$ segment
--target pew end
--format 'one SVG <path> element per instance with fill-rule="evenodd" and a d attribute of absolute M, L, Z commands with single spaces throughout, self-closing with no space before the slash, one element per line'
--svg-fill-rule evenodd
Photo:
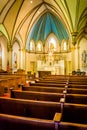
<path fill-rule="evenodd" d="M 55 113 L 53 120 L 55 122 L 60 122 L 62 117 L 62 113 Z"/>

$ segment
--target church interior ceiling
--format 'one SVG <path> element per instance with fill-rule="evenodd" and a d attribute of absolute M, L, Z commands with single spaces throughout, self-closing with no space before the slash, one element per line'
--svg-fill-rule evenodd
<path fill-rule="evenodd" d="M 83 34 L 87 36 L 87 0 L 0 0 L 0 36 L 4 35 L 8 41 L 8 43 L 12 44 L 15 39 L 17 39 L 24 45 L 21 45 L 25 47 L 26 42 L 31 29 L 35 22 L 40 19 L 40 17 L 47 13 L 52 14 L 57 17 L 66 28 L 67 31 L 69 35 L 74 35 L 77 33 L 78 37 L 79 36 Z M 66 37 L 68 36 L 66 32 Z"/>

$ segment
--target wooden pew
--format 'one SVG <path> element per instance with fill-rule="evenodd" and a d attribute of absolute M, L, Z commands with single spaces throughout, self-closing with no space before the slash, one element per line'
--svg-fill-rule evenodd
<path fill-rule="evenodd" d="M 26 81 L 26 75 L 22 75 L 8 74 L 1 74 L 0 77 L 0 96 L 3 96 L 4 95 L 4 91 L 6 88 L 8 93 L 10 91 L 8 90 L 12 87 L 14 87 L 14 89 L 18 89 L 18 86 L 23 83 L 24 85 Z"/>
<path fill-rule="evenodd" d="M 85 80 L 81 80 L 81 76 L 80 79 L 76 80 L 73 82 L 72 82 L 68 80 L 64 83 L 64 82 L 61 83 L 60 81 L 58 84 L 58 82 L 54 80 L 54 82 L 49 80 L 46 82 L 43 80 L 44 81 L 39 81 L 32 83 L 31 81 L 30 86 L 39 86 L 43 87 L 41 86 L 48 87 L 65 87 L 63 86 L 68 85 L 69 88 L 76 88 L 80 89 L 78 88 L 83 89 L 87 89 L 87 79 L 86 81 L 87 77 Z M 85 82 L 84 83 L 84 81 L 85 81 Z"/>
<path fill-rule="evenodd" d="M 59 103 L 55 103 L 51 102 L 52 103 L 46 102 L 35 101 L 31 101 L 16 99 L 9 99 L 11 100 L 4 98 L 0 98 L 0 126 L 1 130 L 5 130 L 6 128 L 10 130 L 15 128 L 19 128 L 19 130 L 23 128 L 32 128 L 32 129 L 36 128 L 38 130 L 42 128 L 42 130 L 45 128 L 48 130 L 57 130 L 56 126 L 57 128 L 58 126 L 59 130 L 72 130 L 73 128 L 75 129 L 82 130 L 86 130 L 87 126 L 86 123 L 87 125 L 87 105 L 81 105 L 66 103 L 63 106 L 63 111 L 61 121 L 60 123 L 58 119 L 58 121 L 53 118 L 55 112 L 60 112 L 60 105 Z M 24 113 L 24 115 L 22 115 L 20 113 L 21 110 L 22 114 Z M 21 126 L 22 122 L 24 124 Z M 25 112 L 26 112 L 28 113 L 25 114 Z M 14 111 L 11 110 L 14 109 Z M 1 109 L 2 107 L 2 111 Z M 23 108 L 23 112 L 22 110 Z M 26 117 L 27 115 L 27 119 Z M 6 125 L 7 123 L 7 127 Z M 19 117 L 20 116 L 22 117 Z M 14 126 L 15 124 L 15 127 Z M 20 127 L 17 127 L 18 126 Z"/>
<path fill-rule="evenodd" d="M 47 87 L 41 86 L 43 87 L 37 86 L 33 86 L 25 87 L 27 86 L 22 86 L 22 91 L 34 91 L 41 92 L 45 92 L 58 93 L 63 93 L 64 87 L 59 87 L 61 88 L 53 87 L 55 88 L 51 87 Z"/>
<path fill-rule="evenodd" d="M 55 113 L 58 112 L 60 113 L 61 111 L 61 105 L 60 103 L 52 102 L 39 101 L 31 100 L 16 99 L 8 98 L 1 98 L 0 96 L 0 113 L 13 115 L 20 116 L 35 118 L 45 119 L 49 120 L 53 120 Z"/>
<path fill-rule="evenodd" d="M 40 79 L 45 79 L 49 80 L 48 79 L 50 80 L 55 79 L 53 80 L 57 79 L 55 80 L 59 79 L 63 79 L 61 80 L 65 79 L 64 80 L 69 78 L 71 76 L 69 75 L 50 75 L 46 76 Z"/>
<path fill-rule="evenodd" d="M 69 80 L 69 84 L 78 84 L 87 85 L 87 76 L 79 76 L 77 77 L 70 77 Z"/>
<path fill-rule="evenodd" d="M 81 104 L 87 104 L 87 95 L 83 94 L 66 94 L 66 103 L 70 103 Z"/>
<path fill-rule="evenodd" d="M 83 85 L 87 85 L 87 81 L 69 81 L 69 84 L 72 84 L 70 85 L 74 84 Z"/>
<path fill-rule="evenodd" d="M 80 104 L 76 104 L 64 103 L 63 110 L 62 118 L 61 121 L 64 122 L 77 123 L 82 124 L 86 124 L 87 126 L 87 105 Z"/>
<path fill-rule="evenodd" d="M 69 84 L 69 88 L 74 88 L 83 89 L 87 89 L 87 85 L 85 84 Z"/>
<path fill-rule="evenodd" d="M 66 86 L 67 84 L 69 88 L 77 88 L 80 89 L 78 88 L 87 89 L 87 85 L 85 84 L 81 84 L 77 83 L 77 84 L 72 83 L 72 84 L 67 83 L 63 84 L 51 83 L 34 83 L 32 82 L 28 85 L 32 86 L 36 86 L 40 87 L 38 86 L 43 87 L 62 87 L 62 88 Z"/>
<path fill-rule="evenodd" d="M 63 87 L 67 84 L 63 83 L 65 84 L 57 84 L 53 83 L 55 84 L 49 83 L 30 83 L 30 86 L 38 86 L 51 87 Z"/>
<path fill-rule="evenodd" d="M 67 93 L 71 94 L 69 93 L 74 94 L 85 94 L 86 96 L 87 92 L 87 89 L 79 88 L 68 88 L 67 91 Z"/>
<path fill-rule="evenodd" d="M 58 123 L 60 120 L 61 111 L 61 107 L 60 103 L 46 102 L 38 101 L 34 101 L 18 99 L 4 98 L 0 98 L 0 128 L 3 130 L 6 128 L 6 130 L 8 129 L 12 129 L 13 130 L 15 128 L 20 129 L 25 127 L 26 128 L 40 130 L 40 129 L 45 130 L 43 129 L 50 130 L 57 130 L 56 127 L 58 127 Z M 54 117 L 56 113 L 57 111 L 57 116 L 59 113 L 59 120 L 58 117 L 56 122 L 55 123 Z M 22 123 L 22 128 L 21 126 Z M 28 123 L 28 127 L 27 125 Z M 14 126 L 15 124 L 15 127 Z"/>
<path fill-rule="evenodd" d="M 27 86 L 22 86 L 22 91 L 31 91 L 44 92 L 58 93 L 63 93 L 63 92 L 66 88 L 64 87 L 57 87 L 59 88 L 55 87 L 43 87 L 37 86 L 33 86 L 25 87 Z M 67 93 L 71 94 L 69 93 L 74 94 L 87 94 L 87 90 L 86 89 L 74 88 L 67 88 L 67 89 Z"/>
<path fill-rule="evenodd" d="M 80 81 L 78 80 L 83 81 L 87 80 L 87 75 L 83 76 L 69 76 L 69 80 L 72 81 L 78 81 L 76 80 Z"/>
<path fill-rule="evenodd" d="M 25 91 L 11 90 L 11 98 L 19 98 L 24 99 L 35 100 L 50 101 L 54 102 L 58 102 L 61 100 L 59 99 L 65 97 L 66 100 L 64 100 L 68 103 L 84 104 L 87 104 L 87 95 L 80 94 L 82 95 L 78 94 L 71 94 L 57 93 L 43 92 L 29 91 Z"/>
<path fill-rule="evenodd" d="M 46 101 L 59 102 L 61 98 L 65 97 L 63 98 L 65 98 L 65 102 L 68 103 L 83 104 L 87 104 L 87 95 L 81 94 L 70 94 L 64 93 L 66 94 L 62 93 L 57 93 L 43 92 L 28 91 L 21 91 L 15 90 L 11 90 L 11 98 L 17 98 L 24 99 L 35 100 Z"/>
<path fill-rule="evenodd" d="M 63 122 L 59 122 L 51 120 L 38 119 L 34 118 L 29 118 L 17 116 L 10 115 L 4 114 L 0 114 L 0 130 L 18 130 L 16 129 L 21 130 L 25 130 L 23 129 L 29 130 L 27 129 L 31 130 L 35 130 L 33 129 L 38 130 L 59 130 L 57 129 L 62 130 L 87 130 L 87 125 L 83 124 L 75 123 Z"/>
<path fill-rule="evenodd" d="M 20 116 L 16 116 L 4 114 L 0 114 L 0 130 L 35 130 L 33 129 L 38 130 L 56 130 L 55 127 L 55 122 L 52 120 L 39 119 L 35 118 L 29 118 Z"/>
<path fill-rule="evenodd" d="M 11 98 L 15 98 L 26 99 L 32 100 L 36 100 L 40 101 L 38 100 L 42 101 L 46 101 L 55 102 L 59 102 L 61 97 L 62 99 L 64 96 L 64 94 L 62 93 L 57 94 L 59 93 L 52 93 L 42 92 L 28 91 L 21 91 L 15 90 L 11 90 Z"/>
<path fill-rule="evenodd" d="M 69 81 L 69 84 L 82 84 L 83 86 L 83 84 L 87 85 L 87 76 L 68 76 L 67 78 L 63 76 L 62 77 L 61 79 L 60 76 L 53 75 L 55 76 L 50 76 L 45 78 L 38 81 L 37 80 L 38 83 L 43 82 L 43 83 L 47 82 L 48 83 L 53 83 L 51 82 L 55 83 L 59 83 L 58 82 L 61 84 L 62 83 L 67 83 L 65 82 Z"/>
<path fill-rule="evenodd" d="M 67 80 L 40 80 L 38 81 L 34 81 L 37 83 L 50 83 L 55 84 L 53 83 L 58 84 L 66 84 Z"/>

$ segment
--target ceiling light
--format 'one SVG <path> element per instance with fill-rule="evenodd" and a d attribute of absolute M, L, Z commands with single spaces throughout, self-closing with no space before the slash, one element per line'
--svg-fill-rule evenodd
<path fill-rule="evenodd" d="M 34 3 L 32 2 L 34 1 L 30 0 L 30 3 Z"/>

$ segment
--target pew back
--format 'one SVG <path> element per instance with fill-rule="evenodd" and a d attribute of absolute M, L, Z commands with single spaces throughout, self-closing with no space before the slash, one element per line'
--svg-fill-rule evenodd
<path fill-rule="evenodd" d="M 58 93 L 64 93 L 62 92 L 66 89 L 63 87 L 53 87 L 55 88 L 51 87 L 45 87 L 41 86 L 43 87 L 37 86 L 33 86 L 25 87 L 27 86 L 22 86 L 22 91 L 32 91 L 41 92 L 45 92 Z M 67 88 L 67 93 L 76 94 L 87 94 L 87 90 L 82 88 L 83 89 L 79 88 Z"/>
<path fill-rule="evenodd" d="M 87 104 L 87 95 L 83 94 L 67 94 L 66 97 L 66 102 L 69 103 L 82 104 Z"/>
<path fill-rule="evenodd" d="M 61 97 L 62 99 L 63 97 L 63 93 L 53 93 L 43 92 L 29 91 L 21 91 L 15 90 L 11 90 L 11 98 L 19 98 L 24 99 L 35 100 L 48 101 L 55 102 L 59 102 Z"/>
<path fill-rule="evenodd" d="M 25 91 L 11 90 L 11 98 L 15 98 L 26 99 L 30 100 L 45 101 L 56 102 L 60 102 L 60 99 L 65 97 L 65 98 L 65 102 L 68 103 L 83 104 L 87 104 L 87 95 L 81 94 L 65 94 L 65 96 L 64 95 L 63 93 L 55 93 L 43 92 L 29 91 Z"/>
<path fill-rule="evenodd" d="M 37 86 L 33 86 L 25 87 L 27 86 L 22 86 L 22 90 L 25 91 L 34 91 L 41 92 L 45 92 L 58 93 L 63 93 L 64 88 L 60 87 L 62 88 L 58 88 L 54 87 L 55 88 L 51 87 L 43 87 Z"/>
<path fill-rule="evenodd" d="M 0 98 L 0 113 L 2 113 L 14 115 L 29 117 L 35 118 L 46 119 L 53 120 L 54 116 L 56 112 L 61 112 L 61 107 L 60 103 L 48 102 L 38 101 L 30 100 L 16 99 L 6 98 L 8 99 L 4 98 Z"/>
<path fill-rule="evenodd" d="M 81 124 L 87 124 L 87 105 L 75 104 L 65 103 L 64 106 L 62 120 L 64 122 L 78 123 Z"/>
<path fill-rule="evenodd" d="M 23 129 L 30 130 L 35 130 L 33 129 L 38 130 L 55 130 L 55 122 L 52 120 L 48 120 L 40 119 L 30 118 L 18 116 L 9 115 L 5 114 L 0 114 L 0 130 L 25 130 Z"/>
<path fill-rule="evenodd" d="M 67 84 L 65 83 L 61 84 L 49 83 L 30 83 L 30 86 L 38 86 L 43 87 L 41 86 L 48 87 L 63 87 Z"/>

